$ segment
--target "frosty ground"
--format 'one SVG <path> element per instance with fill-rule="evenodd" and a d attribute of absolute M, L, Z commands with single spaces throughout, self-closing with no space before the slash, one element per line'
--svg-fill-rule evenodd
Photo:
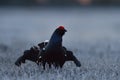
<path fill-rule="evenodd" d="M 99 8 L 83 9 L 75 9 L 77 8 L 69 9 L 60 9 L 56 11 L 56 9 L 22 9 L 18 9 L 0 8 L 0 25 L 1 23 L 0 30 L 0 80 L 120 80 L 120 38 L 119 34 L 120 28 L 119 29 L 120 23 L 119 24 L 120 18 L 120 10 L 116 8 L 108 8 L 104 9 Z M 62 69 L 53 69 L 55 68 L 44 70 L 43 72 L 42 67 L 36 65 L 35 63 L 28 61 L 20 67 L 15 66 L 14 63 L 18 57 L 22 55 L 24 50 L 29 49 L 31 46 L 36 45 L 40 42 L 44 41 L 45 39 L 49 39 L 54 29 L 60 25 L 64 25 L 68 31 L 63 38 L 63 45 L 73 52 L 75 56 L 79 59 L 82 65 L 81 67 L 76 67 L 74 63 L 72 62 L 66 62 Z"/>
<path fill-rule="evenodd" d="M 86 45 L 82 46 L 83 44 L 78 48 L 71 48 L 71 49 L 79 60 L 81 61 L 82 67 L 76 67 L 74 63 L 72 62 L 66 62 L 63 68 L 58 70 L 53 68 L 52 69 L 48 69 L 48 67 L 44 72 L 42 68 L 43 67 L 38 66 L 34 63 L 29 61 L 25 64 L 20 67 L 15 66 L 14 63 L 17 58 L 21 55 L 20 54 L 18 55 L 16 54 L 18 51 L 22 53 L 21 47 L 19 47 L 16 49 L 11 49 L 13 50 L 8 49 L 7 51 L 1 51 L 0 58 L 0 76 L 1 80 L 119 80 L 120 78 L 120 54 L 119 56 L 120 50 L 116 50 L 111 47 L 116 46 L 111 43 L 112 44 L 104 44 L 90 45 Z"/>

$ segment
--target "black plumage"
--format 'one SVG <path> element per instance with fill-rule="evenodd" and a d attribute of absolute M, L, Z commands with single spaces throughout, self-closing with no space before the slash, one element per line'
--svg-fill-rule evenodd
<path fill-rule="evenodd" d="M 25 51 L 23 56 L 19 57 L 15 63 L 18 67 L 19 65 L 20 67 L 21 63 L 25 63 L 25 60 L 29 60 L 33 61 L 39 65 L 39 63 L 42 64 L 44 69 L 45 69 L 46 62 L 48 65 L 49 63 L 49 67 L 51 67 L 51 65 L 52 65 L 57 68 L 59 67 L 62 68 L 62 67 L 66 61 L 75 61 L 73 62 L 77 65 L 76 66 L 80 67 L 81 65 L 80 61 L 74 56 L 72 51 L 68 51 L 65 47 L 62 46 L 62 38 L 65 33 L 67 30 L 63 28 L 65 27 L 61 26 L 57 28 L 53 33 L 49 41 L 50 42 L 43 43 L 45 42 L 43 42 L 39 44 L 38 43 L 39 48 L 35 47 L 34 47 L 29 50 L 27 50 Z"/>

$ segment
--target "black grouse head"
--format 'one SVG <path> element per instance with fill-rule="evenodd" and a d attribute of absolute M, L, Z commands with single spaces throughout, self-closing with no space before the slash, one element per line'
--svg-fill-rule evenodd
<path fill-rule="evenodd" d="M 55 48 L 62 47 L 62 37 L 65 33 L 67 31 L 63 26 L 59 26 L 53 33 L 51 37 L 47 46 L 46 45 L 46 49 L 50 49 L 48 50 L 52 49 L 55 50 L 53 49 Z M 54 47 L 54 48 L 53 48 L 53 47 Z"/>
<path fill-rule="evenodd" d="M 63 36 L 65 33 L 66 32 L 68 31 L 63 27 L 65 26 L 59 26 L 55 31 L 58 35 Z"/>

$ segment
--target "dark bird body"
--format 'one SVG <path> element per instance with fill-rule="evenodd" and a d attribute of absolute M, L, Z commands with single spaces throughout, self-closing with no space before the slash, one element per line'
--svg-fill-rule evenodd
<path fill-rule="evenodd" d="M 65 53 L 64 55 L 64 50 L 62 46 L 62 38 L 66 31 L 65 29 L 61 28 L 57 28 L 52 35 L 48 44 L 46 45 L 44 53 L 40 55 L 42 58 L 43 64 L 44 66 L 47 62 L 51 67 L 51 64 L 53 64 L 57 67 L 62 67 L 62 65 L 63 65 L 65 61 L 65 56 L 64 58 Z"/>
<path fill-rule="evenodd" d="M 62 38 L 66 31 L 64 28 L 64 27 L 61 26 L 55 30 L 52 35 L 48 43 L 43 46 L 43 43 L 37 45 L 40 46 L 40 49 L 42 50 L 40 50 L 36 48 L 32 51 L 34 52 L 29 52 L 28 50 L 27 55 L 24 51 L 24 55 L 19 58 L 18 59 L 15 63 L 15 64 L 19 66 L 18 64 L 20 63 L 24 63 L 25 61 L 23 60 L 27 59 L 33 61 L 38 64 L 40 63 L 41 65 L 42 63 L 44 70 L 45 68 L 46 63 L 50 65 L 48 66 L 51 67 L 51 65 L 55 66 L 56 68 L 61 67 L 62 69 L 62 67 L 66 61 L 75 61 L 73 62 L 77 65 L 76 66 L 80 67 L 81 65 L 79 61 L 80 60 L 76 60 L 78 59 L 74 56 L 72 51 L 68 51 L 65 47 L 62 46 Z M 41 45 L 42 45 L 42 49 L 41 46 Z"/>

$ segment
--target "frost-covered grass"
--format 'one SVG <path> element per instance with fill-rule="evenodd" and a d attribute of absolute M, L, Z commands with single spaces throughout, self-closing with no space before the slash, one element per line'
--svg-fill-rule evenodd
<path fill-rule="evenodd" d="M 14 48 L 5 52 L 0 52 L 0 80 L 120 80 L 120 52 L 119 48 L 115 48 L 115 43 L 108 44 L 100 43 L 101 44 L 88 45 L 84 45 L 83 47 L 83 44 L 78 48 L 79 47 L 73 48 L 70 49 L 74 52 L 74 55 L 81 61 L 82 67 L 76 67 L 74 63 L 72 62 L 66 62 L 62 69 L 53 69 L 55 68 L 49 69 L 48 68 L 44 71 L 43 69 L 42 71 L 42 67 L 36 65 L 35 63 L 28 61 L 20 67 L 15 66 L 14 64 L 15 60 L 23 53 L 20 53 L 24 49 L 20 50 L 21 46 L 19 48 Z M 17 54 L 15 50 L 17 49 L 19 49 L 18 50 L 20 54 Z"/>

